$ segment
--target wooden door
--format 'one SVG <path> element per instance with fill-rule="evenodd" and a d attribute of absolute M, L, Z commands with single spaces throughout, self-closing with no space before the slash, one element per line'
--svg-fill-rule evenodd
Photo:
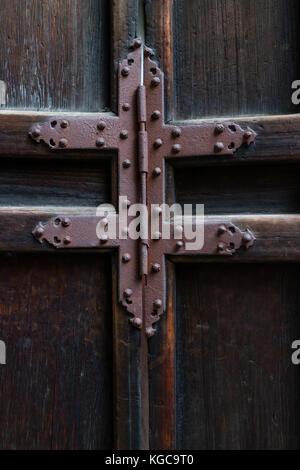
<path fill-rule="evenodd" d="M 98 204 L 113 202 L 115 197 L 115 154 L 99 152 L 52 152 L 45 146 L 36 145 L 28 136 L 28 131 L 34 122 L 42 122 L 54 116 L 68 116 L 116 110 L 116 64 L 127 52 L 127 47 L 136 35 L 137 6 L 135 1 L 81 0 L 2 0 L 0 6 L 1 32 L 0 72 L 1 88 L 0 135 L 1 160 L 0 193 L 0 246 L 1 252 L 0 339 L 5 342 L 7 353 L 6 365 L 0 367 L 0 449 L 91 449 L 138 448 L 142 446 L 140 429 L 141 399 L 139 376 L 140 348 L 140 333 L 131 327 L 115 296 L 117 277 L 113 254 L 99 250 L 59 252 L 48 245 L 36 243 L 31 233 L 36 223 L 63 211 L 71 214 L 94 213 Z"/>
<path fill-rule="evenodd" d="M 236 223 L 241 228 L 250 227 L 256 237 L 255 245 L 246 252 L 242 250 L 227 258 L 206 257 L 170 259 L 168 267 L 168 312 L 161 320 L 159 334 L 151 339 L 149 371 L 150 389 L 150 447 L 154 449 L 166 448 L 189 449 L 297 449 L 300 443 L 299 389 L 300 385 L 299 370 L 291 363 L 291 344 L 300 334 L 299 309 L 300 187 L 299 183 L 300 121 L 297 108 L 291 101 L 291 83 L 299 77 L 299 2 L 292 0 L 233 1 L 229 0 L 171 0 L 163 2 L 146 0 L 146 43 L 152 46 L 160 57 L 160 64 L 165 73 L 166 107 L 167 119 L 180 125 L 231 120 L 257 131 L 256 141 L 249 149 L 241 148 L 231 157 L 209 156 L 191 160 L 168 161 L 167 192 L 169 202 L 205 204 L 205 215 Z"/>

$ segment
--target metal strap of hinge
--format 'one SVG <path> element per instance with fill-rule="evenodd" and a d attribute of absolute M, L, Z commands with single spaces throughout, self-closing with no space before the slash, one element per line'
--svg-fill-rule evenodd
<path fill-rule="evenodd" d="M 140 201 L 145 208 L 147 205 L 147 185 L 148 163 L 148 139 L 146 125 L 147 116 L 146 101 L 146 88 L 142 85 L 138 87 L 137 94 L 137 102 L 138 124 L 139 131 L 138 132 L 138 156 L 140 180 Z M 148 250 L 149 242 L 147 237 L 143 236 L 140 239 L 140 258 L 139 262 L 140 268 L 140 275 L 143 276 L 148 274 Z M 142 209 L 141 214 L 141 231 L 148 226 L 148 220 L 147 215 Z"/>

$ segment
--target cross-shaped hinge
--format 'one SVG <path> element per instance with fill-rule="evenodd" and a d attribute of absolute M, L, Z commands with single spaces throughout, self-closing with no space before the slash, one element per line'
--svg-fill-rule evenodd
<path fill-rule="evenodd" d="M 40 222 L 33 230 L 34 237 L 41 242 L 45 240 L 56 248 L 108 248 L 118 250 L 119 286 L 119 300 L 132 315 L 131 323 L 145 332 L 148 337 L 156 333 L 153 327 L 166 307 L 166 279 L 165 256 L 200 255 L 231 255 L 242 246 L 248 249 L 256 240 L 249 227 L 243 232 L 231 222 L 204 219 L 204 242 L 201 249 L 187 250 L 187 228 L 194 229 L 199 222 L 194 216 L 181 223 L 170 222 L 170 238 L 163 237 L 165 220 L 161 206 L 165 199 L 165 161 L 169 158 L 183 158 L 214 154 L 223 155 L 233 154 L 241 145 L 248 145 L 254 141 L 256 134 L 250 127 L 244 130 L 234 122 L 210 123 L 195 125 L 173 125 L 164 123 L 164 84 L 163 73 L 152 59 L 154 54 L 148 47 L 142 47 L 141 39 L 135 39 L 127 58 L 118 65 L 118 115 L 102 113 L 86 117 L 60 117 L 32 127 L 29 134 L 36 142 L 45 142 L 51 150 L 64 149 L 77 149 L 88 150 L 116 149 L 118 156 L 118 194 L 125 197 L 122 203 L 129 207 L 135 203 L 142 203 L 150 210 L 150 214 L 159 217 L 159 229 L 147 237 L 131 238 L 128 234 L 128 227 L 134 216 L 128 216 L 128 225 L 121 225 L 120 213 L 103 215 L 58 215 L 46 222 Z M 117 228 L 117 236 L 112 238 L 105 234 L 106 227 L 113 222 Z M 143 217 L 141 223 L 148 225 L 150 219 Z"/>

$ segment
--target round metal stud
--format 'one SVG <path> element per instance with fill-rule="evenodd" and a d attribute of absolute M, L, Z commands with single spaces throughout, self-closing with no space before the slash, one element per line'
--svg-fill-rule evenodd
<path fill-rule="evenodd" d="M 138 328 L 141 328 L 142 324 L 142 320 L 139 318 L 133 318 L 131 321 L 134 326 Z"/>
<path fill-rule="evenodd" d="M 60 138 L 59 145 L 61 148 L 66 148 L 68 144 L 68 140 L 64 138 L 62 138 L 61 140 Z"/>
<path fill-rule="evenodd" d="M 131 259 L 131 255 L 129 253 L 125 253 L 122 257 L 122 262 L 125 263 L 129 262 Z"/>
<path fill-rule="evenodd" d="M 158 77 L 154 77 L 151 81 L 151 86 L 153 87 L 157 87 L 160 83 L 160 78 Z"/>
<path fill-rule="evenodd" d="M 70 236 L 66 236 L 63 241 L 65 245 L 66 244 L 70 244 L 71 242 L 71 237 Z"/>
<path fill-rule="evenodd" d="M 172 131 L 172 135 L 175 139 L 176 138 L 180 137 L 181 133 L 181 129 L 177 127 L 173 129 Z"/>
<path fill-rule="evenodd" d="M 122 130 L 120 133 L 121 140 L 122 139 L 127 139 L 128 137 L 128 131 L 126 130 Z"/>
<path fill-rule="evenodd" d="M 158 120 L 160 118 L 161 114 L 159 110 L 154 110 L 151 115 L 151 118 L 154 120 Z"/>
<path fill-rule="evenodd" d="M 68 127 L 68 121 L 64 120 L 62 120 L 60 126 L 61 124 L 61 128 L 65 128 L 64 129 Z"/>
<path fill-rule="evenodd" d="M 160 271 L 161 267 L 159 263 L 156 263 L 152 265 L 152 272 L 157 273 Z"/>
<path fill-rule="evenodd" d="M 252 133 L 250 131 L 246 131 L 244 134 L 244 137 L 247 141 L 252 135 Z"/>
<path fill-rule="evenodd" d="M 129 159 L 125 159 L 127 160 L 124 160 L 122 164 L 124 169 L 125 167 L 126 169 L 130 167 L 131 165 L 131 161 Z"/>
<path fill-rule="evenodd" d="M 227 232 L 227 229 L 225 225 L 221 225 L 218 229 L 218 234 L 221 235 Z"/>
<path fill-rule="evenodd" d="M 221 142 L 217 142 L 214 147 L 214 151 L 217 153 L 222 151 L 224 148 L 224 144 Z"/>
<path fill-rule="evenodd" d="M 140 38 L 135 38 L 137 39 L 134 39 L 132 43 L 132 47 L 135 49 L 140 48 L 142 44 L 142 42 Z"/>
<path fill-rule="evenodd" d="M 159 138 L 155 140 L 154 143 L 154 148 L 158 149 L 158 148 L 162 146 L 163 143 L 161 139 Z"/>
<path fill-rule="evenodd" d="M 159 240 L 161 237 L 161 233 L 159 232 L 154 232 L 153 237 L 154 240 Z"/>
<path fill-rule="evenodd" d="M 96 146 L 99 147 L 103 147 L 105 143 L 105 142 L 103 137 L 98 137 L 100 138 L 97 138 L 96 142 Z"/>
<path fill-rule="evenodd" d="M 215 133 L 218 134 L 219 134 L 223 133 L 225 128 L 224 129 L 224 125 L 220 124 L 217 124 L 219 125 L 216 125 L 215 129 Z"/>
<path fill-rule="evenodd" d="M 154 308 L 157 309 L 161 308 L 162 307 L 162 303 L 161 299 L 156 299 L 153 304 Z"/>
<path fill-rule="evenodd" d="M 70 224 L 70 219 L 67 217 L 66 217 L 62 219 L 62 226 L 64 227 L 68 227 Z"/>
<path fill-rule="evenodd" d="M 155 333 L 156 330 L 151 327 L 147 327 L 146 330 L 146 336 L 148 337 L 152 337 Z"/>
<path fill-rule="evenodd" d="M 226 246 L 222 243 L 219 243 L 217 246 L 218 251 L 224 251 L 225 247 Z"/>
<path fill-rule="evenodd" d="M 131 297 L 131 296 L 133 293 L 132 289 L 128 288 L 124 290 L 123 294 L 125 298 L 127 298 Z"/>
<path fill-rule="evenodd" d="M 131 201 L 127 199 L 128 200 L 124 200 L 123 202 L 123 206 L 124 208 L 129 207 L 130 207 L 131 203 Z"/>
<path fill-rule="evenodd" d="M 130 110 L 130 104 L 128 103 L 124 103 L 122 107 L 123 111 L 125 111 L 126 112 Z"/>
<path fill-rule="evenodd" d="M 243 235 L 243 242 L 247 243 L 251 241 L 252 239 L 251 235 L 247 232 L 246 231 Z"/>
<path fill-rule="evenodd" d="M 176 248 L 179 249 L 183 247 L 183 242 L 182 241 L 178 241 L 176 244 Z"/>
<path fill-rule="evenodd" d="M 175 153 L 179 153 L 181 149 L 181 148 L 180 144 L 174 144 L 172 147 L 172 152 Z"/>
<path fill-rule="evenodd" d="M 45 230 L 41 227 L 38 227 L 35 231 L 35 235 L 38 239 L 39 238 L 43 235 L 44 231 Z"/>
<path fill-rule="evenodd" d="M 103 121 L 101 121 L 97 124 L 97 128 L 102 131 L 103 130 L 105 129 L 106 125 L 107 124 Z"/>
<path fill-rule="evenodd" d="M 123 77 L 127 77 L 129 75 L 130 71 L 129 67 L 126 66 L 122 68 L 121 73 Z"/>
<path fill-rule="evenodd" d="M 162 212 L 162 208 L 160 207 L 155 207 L 153 210 L 154 213 L 158 215 L 160 215 Z"/>
<path fill-rule="evenodd" d="M 32 137 L 36 138 L 40 136 L 40 129 L 38 127 L 34 127 L 31 133 Z"/>
<path fill-rule="evenodd" d="M 161 175 L 161 168 L 157 167 L 155 168 L 154 168 L 153 172 L 153 176 L 156 177 Z"/>

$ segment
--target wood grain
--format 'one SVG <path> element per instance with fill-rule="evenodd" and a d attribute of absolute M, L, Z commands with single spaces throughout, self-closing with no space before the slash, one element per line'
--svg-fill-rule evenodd
<path fill-rule="evenodd" d="M 1 338 L 7 344 L 7 365 L 0 368 L 0 413 L 1 417 L 0 448 L 5 449 L 107 449 L 113 448 L 112 332 L 110 257 L 81 254 L 44 255 L 39 252 L 38 256 L 25 254 L 1 255 L 1 283 L 0 322 Z"/>
<path fill-rule="evenodd" d="M 262 114 L 285 114 L 298 112 L 297 107 L 291 103 L 291 83 L 300 76 L 298 20 L 300 11 L 300 6 L 298 0 L 267 0 L 250 2 L 246 0 L 173 0 L 173 54 L 174 80 L 172 110 L 174 119 L 183 119 L 213 116 L 228 116 Z"/>
<path fill-rule="evenodd" d="M 110 61 L 109 32 L 109 2 L 105 0 L 53 0 L 49 1 L 31 0 L 2 0 L 0 7 L 0 16 L 1 26 L 0 77 L 7 85 L 6 109 L 16 108 L 57 110 L 100 111 L 109 106 L 109 65 Z"/>
<path fill-rule="evenodd" d="M 300 335 L 299 310 L 299 265 L 278 264 L 268 265 L 222 265 L 209 265 L 181 265 L 177 267 L 177 307 L 176 314 L 177 336 L 176 345 L 177 449 L 297 449 L 300 445 L 299 395 L 300 385 L 298 369 L 291 362 L 291 342 Z"/>

